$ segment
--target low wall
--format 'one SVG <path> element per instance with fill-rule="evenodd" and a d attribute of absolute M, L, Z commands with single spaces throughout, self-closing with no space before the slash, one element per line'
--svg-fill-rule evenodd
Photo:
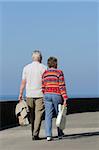
<path fill-rule="evenodd" d="M 69 100 L 68 98 L 67 104 L 68 102 L 68 106 L 67 115 L 74 113 L 78 113 L 87 112 L 99 111 L 99 98 L 70 98 Z M 16 104 L 19 102 L 17 101 L 4 101 L 0 102 L 0 130 L 6 129 L 12 127 L 17 126 L 18 124 L 18 120 L 16 118 L 15 114 L 15 110 Z"/>

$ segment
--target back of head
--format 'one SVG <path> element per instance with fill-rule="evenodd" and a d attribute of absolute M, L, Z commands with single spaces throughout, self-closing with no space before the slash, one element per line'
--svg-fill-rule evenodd
<path fill-rule="evenodd" d="M 42 55 L 40 51 L 39 50 L 35 50 L 34 52 L 33 50 L 32 57 L 33 61 L 37 61 L 41 63 L 42 61 Z"/>
<path fill-rule="evenodd" d="M 57 58 L 55 57 L 49 57 L 47 63 L 49 68 L 57 68 Z"/>

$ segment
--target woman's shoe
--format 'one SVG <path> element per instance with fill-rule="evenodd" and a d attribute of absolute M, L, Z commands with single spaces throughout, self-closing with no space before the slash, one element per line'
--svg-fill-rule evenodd
<path fill-rule="evenodd" d="M 62 139 L 64 137 L 62 136 L 58 136 L 58 139 Z"/>
<path fill-rule="evenodd" d="M 52 139 L 52 137 L 47 137 L 47 141 L 51 141 Z"/>
<path fill-rule="evenodd" d="M 62 139 L 64 137 L 64 133 L 62 131 L 62 133 L 58 135 L 58 139 Z"/>

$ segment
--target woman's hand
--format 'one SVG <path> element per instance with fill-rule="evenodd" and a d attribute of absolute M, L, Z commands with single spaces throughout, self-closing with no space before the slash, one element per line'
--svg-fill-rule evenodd
<path fill-rule="evenodd" d="M 64 106 L 67 107 L 67 99 L 65 99 L 63 103 Z"/>

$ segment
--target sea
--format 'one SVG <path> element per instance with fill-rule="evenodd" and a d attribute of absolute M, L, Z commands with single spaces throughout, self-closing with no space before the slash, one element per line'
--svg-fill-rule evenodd
<path fill-rule="evenodd" d="M 5 101 L 18 101 L 18 96 L 20 95 L 0 95 L 0 102 Z M 79 99 L 81 100 L 88 99 L 86 100 L 90 99 L 88 100 L 92 99 L 99 100 L 99 96 L 97 97 L 75 97 L 69 96 L 69 99 L 77 99 L 75 100 Z M 23 95 L 23 99 L 26 99 L 25 95 Z"/>
<path fill-rule="evenodd" d="M 18 99 L 18 95 L 0 95 L 0 102 L 5 101 L 17 101 Z"/>

